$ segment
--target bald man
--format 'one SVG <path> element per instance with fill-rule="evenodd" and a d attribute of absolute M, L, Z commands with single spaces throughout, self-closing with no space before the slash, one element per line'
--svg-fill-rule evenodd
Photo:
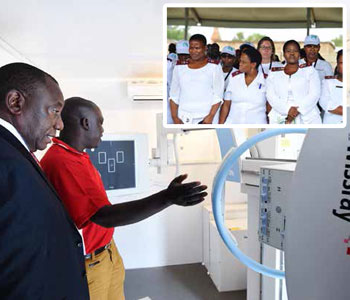
<path fill-rule="evenodd" d="M 53 138 L 53 145 L 46 153 L 41 162 L 43 168 L 49 179 L 55 187 L 62 199 L 77 227 L 82 229 L 86 252 L 85 261 L 90 295 L 91 299 L 108 300 L 119 300 L 124 299 L 123 285 L 124 279 L 124 266 L 113 239 L 114 227 L 135 223 L 149 217 L 174 204 L 182 206 L 190 206 L 202 202 L 207 193 L 203 191 L 207 188 L 198 182 L 194 182 L 182 184 L 187 176 L 182 175 L 174 179 L 167 189 L 143 199 L 124 203 L 111 205 L 107 197 L 101 178 L 84 149 L 96 148 L 100 142 L 103 132 L 103 116 L 98 106 L 91 101 L 77 97 L 66 99 L 62 115 L 64 126 L 59 138 Z"/>
<path fill-rule="evenodd" d="M 85 274 L 82 240 L 71 219 L 65 210 L 59 197 L 39 166 L 33 153 L 37 150 L 44 150 L 57 130 L 61 130 L 63 125 L 60 115 L 64 103 L 62 93 L 57 82 L 53 77 L 41 70 L 30 65 L 22 63 L 11 63 L 0 68 L 0 222 L 0 299 L 54 299 L 85 300 L 89 299 L 88 290 Z"/>

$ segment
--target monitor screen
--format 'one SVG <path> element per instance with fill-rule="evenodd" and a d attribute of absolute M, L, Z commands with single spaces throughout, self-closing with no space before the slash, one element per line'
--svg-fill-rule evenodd
<path fill-rule="evenodd" d="M 148 146 L 148 139 L 146 134 L 140 133 L 134 133 L 130 134 L 104 134 L 101 142 L 97 148 L 86 151 L 89 155 L 92 162 L 99 172 L 101 176 L 107 195 L 110 197 L 146 192 L 149 188 L 149 169 Z"/>
<path fill-rule="evenodd" d="M 91 160 L 101 175 L 105 190 L 113 190 L 117 189 L 134 188 L 136 187 L 135 167 L 135 142 L 132 140 L 122 140 L 118 141 L 102 141 L 96 149 L 87 150 Z"/>

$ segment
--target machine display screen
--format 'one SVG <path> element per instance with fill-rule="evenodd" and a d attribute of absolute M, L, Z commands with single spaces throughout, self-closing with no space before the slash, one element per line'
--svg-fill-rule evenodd
<path fill-rule="evenodd" d="M 113 190 L 131 188 L 136 188 L 135 151 L 135 141 L 124 140 L 113 141 L 102 141 L 96 149 L 88 150 L 87 151 L 92 162 L 101 175 L 105 190 Z"/>

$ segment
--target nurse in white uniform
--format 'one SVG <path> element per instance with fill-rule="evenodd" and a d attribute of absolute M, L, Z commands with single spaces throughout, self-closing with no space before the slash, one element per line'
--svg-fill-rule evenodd
<path fill-rule="evenodd" d="M 320 40 L 318 36 L 316 35 L 309 35 L 305 38 L 304 43 L 304 47 L 306 58 L 299 61 L 300 65 L 306 63 L 311 65 L 317 70 L 321 83 L 325 76 L 333 76 L 333 71 L 332 67 L 330 63 L 324 60 L 318 58 L 318 56 L 320 49 Z"/>
<path fill-rule="evenodd" d="M 172 67 L 169 68 L 169 59 L 168 57 L 167 82 L 167 123 L 169 124 L 174 124 L 171 114 L 169 98 L 170 89 L 172 80 L 173 70 L 178 61 L 182 62 L 182 63 L 187 61 L 189 57 L 189 42 L 186 40 L 181 40 L 176 43 L 176 58 L 173 62 Z M 169 57 L 170 53 L 168 56 Z"/>
<path fill-rule="evenodd" d="M 206 38 L 200 34 L 194 34 L 189 41 L 189 47 L 190 59 L 184 63 L 178 63 L 175 67 L 173 73 L 173 77 L 169 96 L 171 113 L 172 118 L 175 124 L 211 124 L 223 98 L 224 82 L 221 66 L 210 61 L 206 56 Z"/>
<path fill-rule="evenodd" d="M 230 78 L 230 80 L 224 96 L 224 103 L 220 111 L 219 124 L 266 124 L 266 107 L 265 84 L 263 73 L 257 71 L 261 62 L 261 54 L 254 47 L 248 47 L 242 51 L 240 58 L 239 71 L 234 72 Z"/>
<path fill-rule="evenodd" d="M 173 124 L 173 121 L 171 117 L 170 106 L 169 100 L 168 100 L 170 89 L 172 78 L 173 70 L 176 64 L 176 62 L 178 58 L 176 54 L 174 53 L 169 53 L 167 57 L 167 123 L 169 124 Z"/>
<path fill-rule="evenodd" d="M 264 36 L 258 43 L 257 48 L 260 53 L 262 57 L 262 62 L 260 66 L 259 67 L 259 72 L 263 73 L 266 79 L 268 75 L 273 67 L 280 67 L 284 66 L 278 61 L 274 61 L 275 53 L 275 47 L 274 43 L 270 37 Z"/>
<path fill-rule="evenodd" d="M 230 46 L 226 46 L 222 48 L 221 55 L 220 54 L 224 81 L 225 81 L 224 90 L 227 88 L 231 74 L 237 71 L 237 69 L 233 66 L 235 62 L 236 58 L 236 53 L 234 48 Z"/>
<path fill-rule="evenodd" d="M 337 72 L 335 76 L 326 76 L 323 82 L 322 87 L 322 92 L 321 97 L 319 102 L 321 106 L 325 112 L 323 119 L 323 124 L 338 124 L 343 122 L 343 94 L 342 96 L 343 88 L 343 52 L 341 49 L 337 54 Z"/>
<path fill-rule="evenodd" d="M 223 73 L 224 83 L 224 92 L 225 92 L 229 82 L 231 75 L 235 72 L 239 70 L 233 66 L 236 62 L 236 52 L 234 48 L 230 46 L 224 46 L 220 54 L 220 59 Z M 213 120 L 213 124 L 218 124 L 219 120 L 219 114 L 220 110 L 219 108 Z"/>
<path fill-rule="evenodd" d="M 283 47 L 283 51 L 286 62 L 285 67 L 273 68 L 267 79 L 267 90 L 266 94 L 268 102 L 272 108 L 268 116 L 271 124 L 321 124 L 320 112 L 317 106 L 317 102 L 320 96 L 321 88 L 319 77 L 317 71 L 311 66 L 304 65 L 299 65 L 300 51 L 300 46 L 298 42 L 294 40 L 288 40 Z"/>

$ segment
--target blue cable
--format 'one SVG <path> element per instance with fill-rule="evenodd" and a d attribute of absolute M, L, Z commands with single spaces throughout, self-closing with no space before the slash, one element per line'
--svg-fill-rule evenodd
<path fill-rule="evenodd" d="M 285 272 L 267 267 L 257 262 L 246 255 L 238 248 L 236 243 L 229 231 L 224 224 L 224 217 L 222 214 L 222 206 L 221 201 L 222 197 L 222 193 L 228 172 L 230 171 L 232 166 L 241 155 L 257 143 L 271 137 L 282 134 L 295 133 L 306 133 L 308 129 L 298 128 L 288 128 L 284 129 L 276 129 L 266 130 L 252 137 L 235 149 L 231 149 L 226 155 L 214 179 L 212 193 L 212 205 L 214 218 L 220 235 L 226 245 L 238 260 L 248 267 L 257 272 L 270 277 L 281 279 L 285 279 Z"/>

